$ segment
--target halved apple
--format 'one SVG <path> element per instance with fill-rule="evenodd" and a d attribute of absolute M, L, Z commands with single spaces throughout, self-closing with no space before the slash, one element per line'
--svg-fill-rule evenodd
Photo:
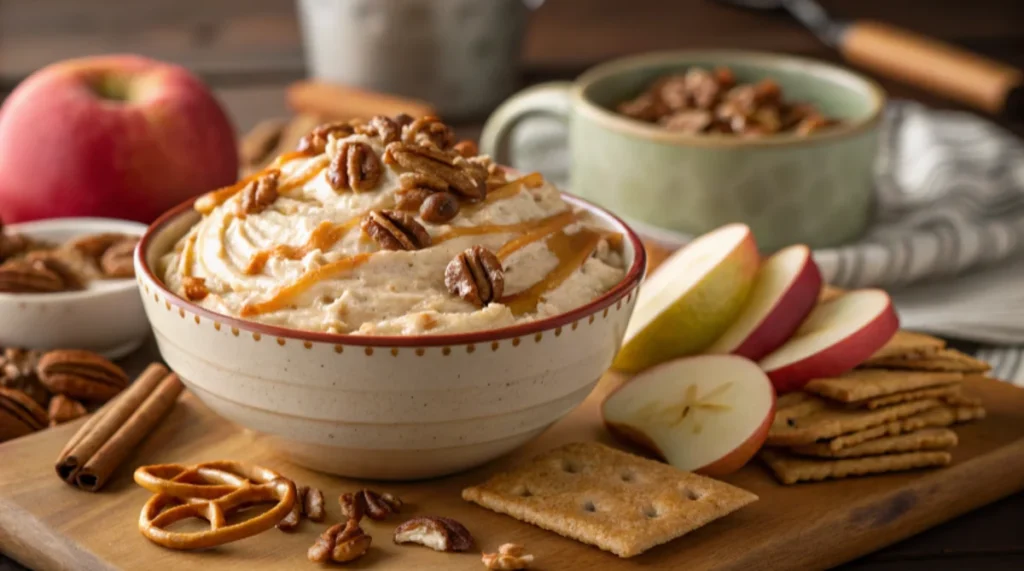
<path fill-rule="evenodd" d="M 862 363 L 889 341 L 899 328 L 899 320 L 888 293 L 875 289 L 849 291 L 842 296 L 817 305 L 789 341 L 762 359 L 759 364 L 767 373 L 777 390 L 781 393 L 799 389 L 812 379 L 839 375 Z"/>
<path fill-rule="evenodd" d="M 729 353 L 757 360 L 765 356 L 786 342 L 798 328 L 815 306 L 822 286 L 822 277 L 809 248 L 804 245 L 794 245 L 781 250 L 770 257 L 762 264 L 756 276 L 752 291 L 744 307 L 737 318 L 724 334 L 707 349 L 706 353 Z"/>
<path fill-rule="evenodd" d="M 620 439 L 656 454 L 677 468 L 713 476 L 721 476 L 737 470 L 749 461 L 765 441 L 774 416 L 775 392 L 769 379 L 756 363 L 745 358 L 731 355 L 703 355 L 669 361 L 638 374 L 609 395 L 602 404 L 603 421 L 611 433 Z"/>
<path fill-rule="evenodd" d="M 667 258 L 658 270 L 641 287 L 633 315 L 628 325 L 623 345 L 613 364 L 613 368 L 625 372 L 636 372 L 673 358 L 696 354 L 704 350 L 727 329 L 739 313 L 750 292 L 761 260 L 751 230 L 744 224 L 730 224 L 699 237 Z"/>

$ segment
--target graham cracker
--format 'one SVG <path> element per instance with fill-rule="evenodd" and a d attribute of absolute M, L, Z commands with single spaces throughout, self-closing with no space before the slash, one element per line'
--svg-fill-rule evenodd
<path fill-rule="evenodd" d="M 873 369 L 862 369 L 849 372 L 839 377 L 815 379 L 811 381 L 804 387 L 805 391 L 835 400 L 850 403 L 889 395 L 901 392 L 960 383 L 963 378 L 963 373 L 946 372 L 894 371 Z"/>
<path fill-rule="evenodd" d="M 874 409 L 899 403 L 922 399 L 935 398 L 945 401 L 946 398 L 952 398 L 961 393 L 961 385 L 947 385 L 943 386 L 902 392 L 858 402 L 853 404 L 870 409 Z"/>
<path fill-rule="evenodd" d="M 822 459 L 804 458 L 774 449 L 761 450 L 760 456 L 769 466 L 779 481 L 787 485 L 805 481 L 819 481 L 831 478 L 839 479 L 854 476 L 877 474 L 948 465 L 952 459 L 950 452 L 940 451 L 913 452 L 856 458 L 836 459 Z"/>
<path fill-rule="evenodd" d="M 927 371 L 959 372 L 967 374 L 988 372 L 991 368 L 989 364 L 954 349 L 942 349 L 936 352 L 926 355 L 915 355 L 890 357 L 875 359 L 870 362 L 870 367 L 877 368 L 900 369 L 906 370 Z"/>
<path fill-rule="evenodd" d="M 897 357 L 923 356 L 933 354 L 945 348 L 947 343 L 941 339 L 928 335 L 900 330 L 880 349 L 866 361 L 864 365 L 873 365 L 876 360 Z"/>
<path fill-rule="evenodd" d="M 903 434 L 881 437 L 835 451 L 826 443 L 794 447 L 790 451 L 800 455 L 829 458 L 845 458 L 871 456 L 886 454 L 930 450 L 940 450 L 955 447 L 958 442 L 956 433 L 946 428 L 928 428 Z"/>
<path fill-rule="evenodd" d="M 958 393 L 942 397 L 942 401 L 949 405 L 959 407 L 968 407 L 975 408 L 983 406 L 980 398 L 974 396 L 966 395 L 959 391 Z"/>
<path fill-rule="evenodd" d="M 867 441 L 888 436 L 893 436 L 930 427 L 946 427 L 955 424 L 983 418 L 985 414 L 985 409 L 979 406 L 955 406 L 941 405 L 917 414 L 860 431 L 835 437 L 827 442 L 808 445 L 814 447 L 825 446 L 834 451 L 838 451 L 855 446 Z"/>
<path fill-rule="evenodd" d="M 540 455 L 507 472 L 497 474 L 482 484 L 463 489 L 462 497 L 483 507 L 611 552 L 621 557 L 633 557 L 652 547 L 670 541 L 755 501 L 756 495 L 722 482 L 676 469 L 668 465 L 613 449 L 595 442 L 568 444 Z"/>
<path fill-rule="evenodd" d="M 841 435 L 859 431 L 907 417 L 941 405 L 940 401 L 933 399 L 923 399 L 872 410 L 847 408 L 835 406 L 799 417 L 776 417 L 769 431 L 766 443 L 773 446 L 793 446 L 807 444 Z"/>
<path fill-rule="evenodd" d="M 824 399 L 801 391 L 784 394 L 776 398 L 776 412 L 774 422 L 784 422 L 788 420 L 805 416 L 829 408 L 829 403 Z"/>

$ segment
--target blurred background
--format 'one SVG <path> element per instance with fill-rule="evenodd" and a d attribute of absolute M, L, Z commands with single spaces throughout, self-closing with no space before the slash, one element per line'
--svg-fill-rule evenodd
<path fill-rule="evenodd" d="M 33 71 L 55 61 L 89 54 L 131 52 L 179 63 L 200 74 L 216 91 L 240 131 L 246 131 L 263 118 L 287 113 L 283 90 L 291 82 L 305 77 L 311 66 L 304 52 L 300 6 L 346 4 L 341 0 L 89 0 L 0 0 L 0 97 Z M 652 50 L 700 47 L 724 47 L 779 51 L 838 61 L 838 55 L 784 13 L 747 11 L 705 0 L 533 0 L 536 10 L 525 10 L 520 65 L 515 77 L 518 86 L 556 78 L 571 78 L 593 64 L 613 57 Z M 879 20 L 951 42 L 1018 67 L 1024 67 L 1024 2 L 1013 0 L 821 0 L 821 4 L 837 17 Z M 956 106 L 920 90 L 883 80 L 891 95 L 916 99 L 942 108 Z M 393 43 L 397 34 L 415 35 L 415 20 L 387 33 Z M 459 121 L 468 124 L 481 123 L 487 114 L 477 111 Z M 1024 133 L 1024 121 L 1006 123 L 1018 133 Z M 366 3 L 386 8 L 397 0 L 380 0 Z"/>

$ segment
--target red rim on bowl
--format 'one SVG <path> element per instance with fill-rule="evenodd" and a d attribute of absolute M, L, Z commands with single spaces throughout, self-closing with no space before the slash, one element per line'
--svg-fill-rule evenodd
<path fill-rule="evenodd" d="M 566 193 L 561 193 L 564 199 L 575 208 L 582 208 L 624 234 L 634 249 L 634 259 L 623 279 L 603 295 L 582 306 L 555 316 L 497 329 L 451 334 L 405 336 L 386 336 L 337 334 L 300 330 L 264 324 L 218 313 L 193 304 L 165 287 L 162 280 L 156 277 L 146 261 L 146 255 L 153 237 L 161 232 L 168 224 L 193 208 L 194 198 L 182 203 L 161 215 L 144 233 L 135 252 L 136 262 L 146 277 L 165 296 L 167 301 L 176 307 L 187 310 L 211 320 L 249 331 L 276 337 L 341 345 L 380 347 L 421 347 L 477 343 L 529 335 L 565 325 L 589 316 L 616 303 L 643 280 L 646 269 L 646 253 L 638 235 L 618 217 L 586 200 Z"/>

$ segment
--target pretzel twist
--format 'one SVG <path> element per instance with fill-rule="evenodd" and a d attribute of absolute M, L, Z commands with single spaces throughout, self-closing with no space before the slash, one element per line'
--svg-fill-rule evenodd
<path fill-rule="evenodd" d="M 294 483 L 265 468 L 244 465 L 236 462 L 212 462 L 189 467 L 178 465 L 143 466 L 135 472 L 135 480 L 146 489 L 157 492 L 145 504 L 139 518 L 139 530 L 148 539 L 164 547 L 183 550 L 213 547 L 255 535 L 273 527 L 290 512 L 296 500 L 296 489 Z M 228 525 L 226 520 L 228 514 L 243 507 L 269 502 L 277 502 L 272 508 L 249 519 Z M 209 521 L 210 529 L 194 532 L 168 531 L 167 527 L 188 518 L 200 518 Z"/>

